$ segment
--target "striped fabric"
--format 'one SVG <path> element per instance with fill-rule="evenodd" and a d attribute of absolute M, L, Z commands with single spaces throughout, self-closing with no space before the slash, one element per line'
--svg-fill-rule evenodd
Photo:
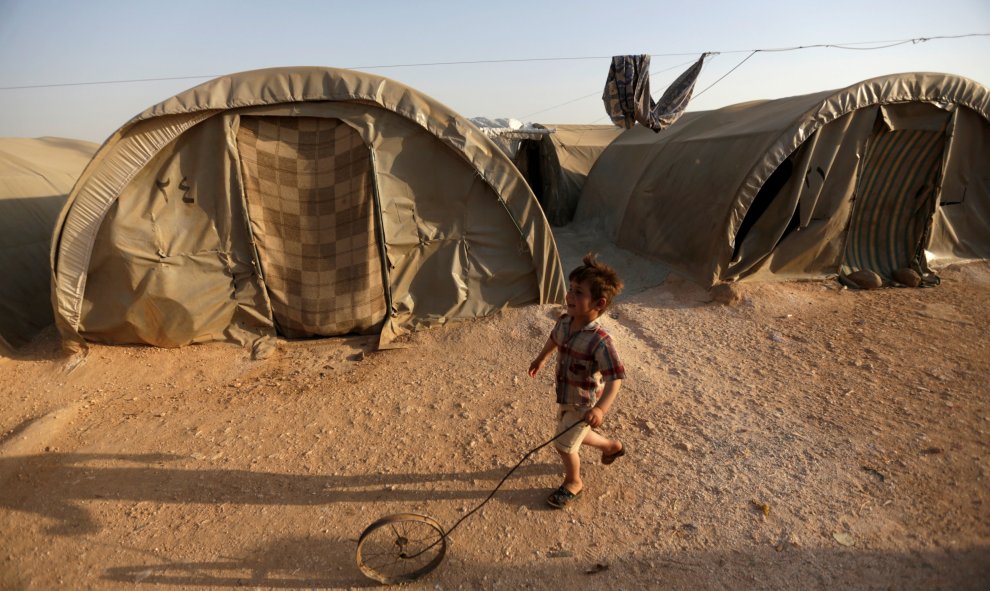
<path fill-rule="evenodd" d="M 668 88 L 658 102 L 654 102 L 650 92 L 650 55 L 613 56 L 607 78 L 603 97 L 606 111 L 615 125 L 628 129 L 632 128 L 636 122 L 657 132 L 670 126 L 682 115 L 688 104 L 704 61 L 708 54 L 706 53 L 676 79 Z"/>
<path fill-rule="evenodd" d="M 614 348 L 611 338 L 598 321 L 593 321 L 568 338 L 572 320 L 571 315 L 565 314 L 559 318 L 550 336 L 557 346 L 556 403 L 592 407 L 604 389 L 605 382 L 625 379 L 624 368 Z"/>
<path fill-rule="evenodd" d="M 909 130 L 884 131 L 873 137 L 868 145 L 856 191 L 856 198 L 846 241 L 844 261 L 841 272 L 845 274 L 864 269 L 873 271 L 889 281 L 896 269 L 908 267 L 916 270 L 925 263 L 922 255 L 927 227 L 934 210 L 938 178 L 945 141 L 944 133 L 937 131 Z"/>
<path fill-rule="evenodd" d="M 357 332 L 375 332 L 386 314 L 380 250 L 376 239 L 370 153 L 355 130 L 336 119 L 289 117 L 242 117 L 237 136 L 249 213 L 276 324 L 283 335 L 290 337 L 327 336 Z"/>

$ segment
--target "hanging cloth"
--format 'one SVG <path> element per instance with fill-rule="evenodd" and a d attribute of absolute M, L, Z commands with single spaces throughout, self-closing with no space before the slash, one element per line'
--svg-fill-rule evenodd
<path fill-rule="evenodd" d="M 613 56 L 603 95 L 606 111 L 615 125 L 628 129 L 633 127 L 636 121 L 657 132 L 671 125 L 681 116 L 688 104 L 704 61 L 709 54 L 705 53 L 671 84 L 659 101 L 654 102 L 650 93 L 649 71 L 650 55 Z"/>

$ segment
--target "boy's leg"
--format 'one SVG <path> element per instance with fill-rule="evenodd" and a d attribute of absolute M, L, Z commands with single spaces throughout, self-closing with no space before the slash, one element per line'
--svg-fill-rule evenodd
<path fill-rule="evenodd" d="M 580 475 L 580 455 L 576 452 L 565 452 L 558 449 L 557 451 L 561 458 L 565 471 L 565 477 L 563 486 L 573 494 L 576 494 L 582 490 L 583 486 L 583 482 Z"/>
<path fill-rule="evenodd" d="M 595 448 L 599 450 L 604 454 L 614 454 L 622 449 L 622 444 L 616 439 L 609 439 L 599 434 L 592 430 L 589 430 L 582 442 L 583 445 L 587 445 Z"/>
<path fill-rule="evenodd" d="M 584 415 L 586 409 L 569 405 L 558 405 L 556 433 L 563 434 L 556 442 L 554 446 L 561 458 L 565 471 L 565 478 L 562 486 L 573 494 L 576 494 L 582 490 L 583 484 L 580 474 L 580 460 L 579 451 L 581 443 L 591 428 L 586 423 L 578 423 Z"/>

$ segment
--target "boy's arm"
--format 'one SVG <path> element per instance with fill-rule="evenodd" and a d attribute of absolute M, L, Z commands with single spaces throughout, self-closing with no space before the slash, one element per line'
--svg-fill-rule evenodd
<path fill-rule="evenodd" d="M 622 381 L 620 378 L 606 383 L 602 394 L 595 406 L 585 414 L 585 420 L 592 428 L 596 428 L 603 423 L 604 417 L 617 395 L 621 387 Z"/>
<path fill-rule="evenodd" d="M 528 371 L 529 377 L 534 377 L 545 364 L 551 353 L 556 349 L 556 345 L 553 340 L 552 336 L 547 339 L 546 343 L 541 351 L 531 364 Z"/>

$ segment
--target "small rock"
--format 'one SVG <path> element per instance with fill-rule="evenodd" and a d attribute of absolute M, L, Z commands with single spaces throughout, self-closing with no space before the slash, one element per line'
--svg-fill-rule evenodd
<path fill-rule="evenodd" d="M 714 286 L 710 289 L 710 294 L 714 301 L 726 305 L 733 305 L 739 302 L 742 298 L 741 291 L 736 283 L 721 283 Z"/>
<path fill-rule="evenodd" d="M 258 339 L 253 343 L 252 350 L 252 360 L 262 360 L 270 358 L 276 352 L 276 341 L 274 338 L 265 336 Z"/>
<path fill-rule="evenodd" d="M 899 268 L 893 272 L 892 277 L 898 283 L 910 287 L 917 287 L 922 283 L 922 278 L 920 274 L 912 269 L 908 268 Z"/>
<path fill-rule="evenodd" d="M 692 447 L 689 443 L 685 442 L 678 442 L 674 444 L 674 447 L 681 450 L 690 452 L 692 449 Z"/>
<path fill-rule="evenodd" d="M 841 277 L 840 280 L 844 279 L 843 283 L 859 289 L 875 289 L 883 286 L 883 280 L 880 275 L 870 270 L 862 269 Z"/>
<path fill-rule="evenodd" d="M 752 499 L 751 502 L 752 506 L 762 514 L 765 520 L 770 514 L 770 507 L 768 503 L 763 502 Z"/>

